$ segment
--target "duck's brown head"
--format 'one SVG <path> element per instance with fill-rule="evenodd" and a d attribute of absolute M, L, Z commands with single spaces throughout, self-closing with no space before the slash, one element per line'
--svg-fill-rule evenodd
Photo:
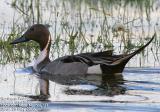
<path fill-rule="evenodd" d="M 47 46 L 49 42 L 50 44 L 50 33 L 48 29 L 45 25 L 40 24 L 36 24 L 32 26 L 21 36 L 22 37 L 16 39 L 12 42 L 9 44 L 16 44 L 29 41 L 32 40 L 33 40 L 39 43 L 40 47 L 41 51 L 42 50 L 46 47 L 46 44 Z"/>

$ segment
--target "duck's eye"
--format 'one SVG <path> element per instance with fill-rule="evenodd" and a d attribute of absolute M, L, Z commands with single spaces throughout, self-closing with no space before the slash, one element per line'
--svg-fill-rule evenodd
<path fill-rule="evenodd" d="M 29 29 L 32 31 L 34 31 L 34 28 Z"/>

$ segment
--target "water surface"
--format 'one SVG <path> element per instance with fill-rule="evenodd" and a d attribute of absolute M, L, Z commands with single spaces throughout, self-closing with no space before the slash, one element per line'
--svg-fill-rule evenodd
<path fill-rule="evenodd" d="M 160 110 L 159 106 L 160 102 L 160 60 L 159 62 L 160 52 L 159 48 L 160 44 L 159 36 L 160 24 L 159 6 L 160 2 L 159 0 L 124 0 L 120 1 L 112 0 L 63 0 L 55 1 L 57 0 L 50 1 L 38 0 L 25 2 L 24 0 L 0 0 L 0 16 L 1 14 L 0 23 L 1 36 L 0 43 L 0 91 L 0 110 L 15 111 L 38 111 L 63 112 L 64 110 L 67 112 L 104 112 L 108 111 L 129 112 L 127 111 L 135 112 L 139 111 L 157 112 Z M 135 56 L 127 65 L 123 73 L 115 75 L 108 75 L 104 77 L 95 75 L 89 76 L 86 79 L 88 83 L 79 85 L 67 86 L 58 84 L 54 82 L 50 82 L 50 92 L 51 96 L 48 101 L 38 101 L 22 96 L 27 95 L 39 95 L 39 86 L 38 79 L 31 70 L 26 67 L 33 65 L 35 59 L 39 53 L 38 45 L 32 42 L 29 44 L 23 44 L 15 46 L 9 45 L 9 42 L 18 37 L 30 26 L 36 23 L 41 23 L 49 25 L 52 37 L 52 43 L 50 57 L 52 60 L 65 55 L 89 52 L 95 52 L 105 50 L 113 49 L 115 54 L 128 52 L 128 54 L 147 42 L 156 31 L 157 36 L 151 44 L 141 53 Z"/>

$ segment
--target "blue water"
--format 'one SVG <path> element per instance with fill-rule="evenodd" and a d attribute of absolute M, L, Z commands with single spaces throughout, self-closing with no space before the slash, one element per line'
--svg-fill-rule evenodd
<path fill-rule="evenodd" d="M 106 91 L 110 91 L 110 93 L 102 93 L 105 91 L 96 91 L 97 88 L 94 90 L 92 86 L 90 91 L 91 91 L 95 91 L 87 95 L 82 93 L 81 94 L 77 94 L 77 93 L 70 95 L 68 95 L 63 91 L 55 93 L 60 87 L 62 86 L 54 83 L 50 83 L 51 85 L 50 92 L 51 90 L 51 98 L 47 101 L 37 101 L 27 98 L 25 99 L 21 96 L 12 95 L 16 98 L 21 98 L 23 99 L 19 102 L 23 102 L 20 106 L 14 105 L 16 106 L 12 107 L 9 106 L 5 108 L 6 110 L 10 107 L 14 110 L 14 108 L 17 108 L 17 112 L 18 111 L 22 110 L 22 108 L 26 111 L 42 111 L 47 112 L 45 111 L 52 112 L 106 112 L 159 112 L 160 110 L 160 73 L 159 75 L 160 68 L 149 68 L 145 67 L 147 68 L 126 68 L 123 73 L 122 75 L 118 75 L 113 78 L 114 77 L 107 77 L 106 82 L 108 84 L 109 90 L 107 87 Z M 29 67 L 30 68 L 25 68 L 17 69 L 15 73 L 18 78 L 16 79 L 19 85 L 16 85 L 15 89 L 19 89 L 23 92 L 17 92 L 25 95 L 29 94 L 27 88 L 26 90 L 21 88 L 20 87 L 20 83 L 24 84 L 23 87 L 26 88 L 29 86 L 30 82 L 29 80 L 25 86 L 25 83 L 26 83 L 24 78 L 28 76 L 29 77 L 34 77 L 32 69 Z M 13 104 L 13 99 L 11 98 L 6 101 L 10 103 L 9 104 Z M 102 92 L 101 94 L 95 95 L 96 92 Z M 19 100 L 15 99 L 15 104 L 19 101 Z M 69 88 L 65 86 L 62 88 L 66 89 Z M 92 85 L 88 86 L 86 84 L 86 87 L 90 87 Z M 81 87 L 77 87 L 78 91 Z M 2 109 L 3 105 L 2 107 L 1 106 L 0 109 Z M 23 79 L 23 82 L 19 82 L 22 81 Z M 75 85 L 74 90 L 76 87 Z M 10 92 L 11 93 L 14 91 Z"/>

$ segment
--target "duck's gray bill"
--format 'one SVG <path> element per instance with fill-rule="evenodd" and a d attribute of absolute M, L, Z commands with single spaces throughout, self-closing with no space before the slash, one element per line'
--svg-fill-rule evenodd
<path fill-rule="evenodd" d="M 21 37 L 16 39 L 12 42 L 9 44 L 15 44 L 25 42 L 29 41 L 29 39 L 27 39 L 23 36 Z"/>

